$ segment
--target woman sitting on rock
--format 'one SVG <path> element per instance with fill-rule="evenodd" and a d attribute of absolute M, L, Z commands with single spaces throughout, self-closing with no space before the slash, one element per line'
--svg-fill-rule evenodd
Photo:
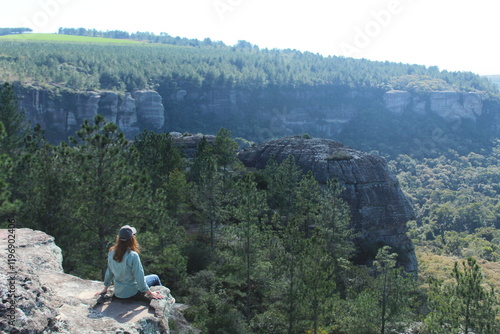
<path fill-rule="evenodd" d="M 108 263 L 104 281 L 104 289 L 95 295 L 106 294 L 109 287 L 114 280 L 114 296 L 120 298 L 139 298 L 145 295 L 153 299 L 164 299 L 160 292 L 153 292 L 148 288 L 152 286 L 162 285 L 158 275 L 151 275 L 145 276 L 143 268 L 138 254 L 139 250 L 139 245 L 135 237 L 136 229 L 126 224 L 120 229 L 114 246 L 111 247 L 108 256 Z"/>

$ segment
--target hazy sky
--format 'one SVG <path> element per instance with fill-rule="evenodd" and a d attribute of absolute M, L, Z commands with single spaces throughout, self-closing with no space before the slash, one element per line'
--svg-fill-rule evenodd
<path fill-rule="evenodd" d="M 497 34 L 500 27 L 500 1 L 496 0 L 328 0 L 142 0 L 0 0 L 0 27 L 30 27 L 36 32 L 56 32 L 59 27 L 77 28 L 81 27 L 102 30 L 148 31 L 156 33 L 165 32 L 173 36 L 203 39 L 207 37 L 231 45 L 240 40 L 245 40 L 262 48 L 294 49 L 327 55 L 336 55 L 434 66 L 451 71 L 471 71 L 481 74 L 500 74 L 500 47 Z"/>

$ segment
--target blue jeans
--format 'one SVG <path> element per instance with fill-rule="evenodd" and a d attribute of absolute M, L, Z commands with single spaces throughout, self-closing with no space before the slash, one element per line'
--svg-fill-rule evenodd
<path fill-rule="evenodd" d="M 146 275 L 145 277 L 145 281 L 148 286 L 148 287 L 155 286 L 162 286 L 160 278 L 157 275 L 153 274 L 151 275 Z"/>

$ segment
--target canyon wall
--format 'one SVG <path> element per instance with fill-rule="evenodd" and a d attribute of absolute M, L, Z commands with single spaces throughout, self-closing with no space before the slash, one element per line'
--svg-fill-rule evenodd
<path fill-rule="evenodd" d="M 388 91 L 376 88 L 321 85 L 315 86 L 282 88 L 274 87 L 263 89 L 241 89 L 205 88 L 170 90 L 159 87 L 157 91 L 149 90 L 130 92 L 58 92 L 32 87 L 18 87 L 19 103 L 33 124 L 40 123 L 52 141 L 64 140 L 75 133 L 84 119 L 92 119 L 97 113 L 102 114 L 107 120 L 116 122 L 130 140 L 143 129 L 161 132 L 170 132 L 215 134 L 221 127 L 229 128 L 235 137 L 241 137 L 256 142 L 262 142 L 274 138 L 307 133 L 314 137 L 335 139 L 365 150 L 370 148 L 357 146 L 358 131 L 361 135 L 381 129 L 382 135 L 397 133 L 399 127 L 383 128 L 388 121 L 409 122 L 409 127 L 416 121 L 424 123 L 431 119 L 439 122 L 438 131 L 446 131 L 451 123 L 454 131 L 465 124 L 487 137 L 500 136 L 500 105 L 480 92 L 461 93 L 450 91 L 438 91 L 418 94 L 405 91 L 392 90 Z M 429 138 L 436 129 L 431 129 L 425 136 Z M 404 132 L 397 136 L 410 135 Z M 401 139 L 412 142 L 412 138 Z M 357 137 L 352 138 L 354 132 Z"/>

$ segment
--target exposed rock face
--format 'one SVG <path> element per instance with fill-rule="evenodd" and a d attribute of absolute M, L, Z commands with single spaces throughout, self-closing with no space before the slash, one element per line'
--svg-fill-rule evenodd
<path fill-rule="evenodd" d="M 400 114 L 406 109 L 410 102 L 412 97 L 410 93 L 406 91 L 392 90 L 385 93 L 383 97 L 386 108 L 396 114 Z"/>
<path fill-rule="evenodd" d="M 50 137 L 64 139 L 73 134 L 85 120 L 92 120 L 95 115 L 100 114 L 104 116 L 106 120 L 117 124 L 127 137 L 132 138 L 139 133 L 140 129 L 159 130 L 164 126 L 165 118 L 165 113 L 161 97 L 157 92 L 148 90 L 135 92 L 133 96 L 129 93 L 120 93 L 107 91 L 74 93 L 66 92 L 52 92 L 32 87 L 22 87 L 17 89 L 19 96 L 19 107 L 25 110 L 28 119 L 34 124 L 39 124 L 45 129 Z"/>
<path fill-rule="evenodd" d="M 78 333 L 94 334 L 101 333 L 138 333 L 169 333 L 167 320 L 175 302 L 166 287 L 153 287 L 152 290 L 159 291 L 166 297 L 162 300 L 152 301 L 149 305 L 148 301 L 118 301 L 105 296 L 99 299 L 93 295 L 103 288 L 102 282 L 85 280 L 63 273 L 61 249 L 54 244 L 54 239 L 43 232 L 26 229 L 15 230 L 16 260 L 13 268 L 9 268 L 6 261 L 0 261 L 0 333 L 27 333 L 36 334 L 63 333 L 67 334 Z M 0 230 L 0 249 L 6 249 L 8 241 L 8 230 Z M 10 304 L 8 296 L 9 289 L 15 293 L 15 304 Z M 9 314 L 14 323 L 9 323 Z"/>
<path fill-rule="evenodd" d="M 137 116 L 139 121 L 145 128 L 150 129 L 158 130 L 162 128 L 165 120 L 164 109 L 161 96 L 157 92 L 148 90 L 146 91 L 136 91 L 133 95 L 136 102 Z"/>
<path fill-rule="evenodd" d="M 349 204 L 352 215 L 352 222 L 354 230 L 359 233 L 357 242 L 361 245 L 374 245 L 381 243 L 391 245 L 401 253 L 405 259 L 403 264 L 408 272 L 416 272 L 418 266 L 412 243 L 406 234 L 407 230 L 406 222 L 414 218 L 413 210 L 409 202 L 401 191 L 395 178 L 390 175 L 386 162 L 383 158 L 355 150 L 335 141 L 323 139 L 305 139 L 298 137 L 289 137 L 271 141 L 246 149 L 239 154 L 239 158 L 247 167 L 264 168 L 270 157 L 274 155 L 279 163 L 291 155 L 295 156 L 297 165 L 305 172 L 311 170 L 318 182 L 324 185 L 330 178 L 337 178 L 339 182 L 345 189 L 342 194 L 343 199 Z"/>
<path fill-rule="evenodd" d="M 341 133 L 347 124 L 357 116 L 360 109 L 358 105 L 366 102 L 377 97 L 377 91 L 369 89 L 361 90 L 333 87 L 323 86 L 294 88 L 289 89 L 275 88 L 257 90 L 217 89 L 207 92 L 186 91 L 182 104 L 198 106 L 199 112 L 192 121 L 193 125 L 197 125 L 199 129 L 186 129 L 191 132 L 214 133 L 221 127 L 226 127 L 239 134 L 247 133 L 243 137 L 261 142 L 272 138 L 306 132 L 322 137 L 331 137 Z M 179 129 L 178 125 L 173 122 L 173 126 Z"/>
<path fill-rule="evenodd" d="M 199 143 L 203 139 L 207 140 L 208 143 L 213 143 L 216 137 L 212 135 L 204 135 L 200 134 L 192 135 L 184 135 L 180 133 L 176 132 L 171 132 L 170 135 L 172 136 L 175 143 L 180 149 L 183 154 L 187 157 L 192 158 L 194 157 Z"/>
<path fill-rule="evenodd" d="M 111 92 L 101 92 L 98 100 L 98 104 L 95 112 L 99 111 L 100 114 L 105 117 L 106 120 L 113 122 L 117 124 L 118 109 L 119 97 L 117 93 Z"/>
<path fill-rule="evenodd" d="M 483 102 L 483 97 L 481 93 L 459 93 L 452 91 L 439 91 L 431 92 L 428 99 L 417 96 L 412 97 L 411 93 L 404 91 L 399 91 L 393 90 L 385 93 L 383 97 L 386 108 L 396 114 L 399 114 L 408 108 L 415 113 L 420 114 L 424 114 L 428 110 L 438 115 L 446 120 L 469 119 L 475 120 L 482 114 Z"/>
<path fill-rule="evenodd" d="M 429 115 L 437 115 L 445 121 L 470 120 L 481 126 L 481 131 L 500 136 L 498 116 L 499 102 L 485 101 L 481 93 L 459 93 L 450 91 L 416 94 L 405 91 L 386 91 L 381 88 L 318 85 L 301 87 L 269 87 L 264 89 L 210 88 L 198 88 L 161 90 L 161 96 L 157 91 L 147 90 L 132 92 L 86 92 L 50 91 L 37 87 L 17 87 L 20 104 L 33 124 L 40 123 L 51 141 L 65 140 L 76 131 L 85 119 L 91 119 L 97 113 L 103 114 L 107 120 L 115 122 L 130 140 L 143 129 L 164 132 L 178 131 L 182 132 L 214 134 L 222 127 L 232 130 L 234 136 L 257 142 L 262 142 L 273 138 L 308 133 L 314 137 L 349 139 L 349 134 L 357 131 L 364 126 L 363 117 L 370 119 L 380 112 L 389 111 L 404 124 L 408 115 L 415 114 L 418 120 L 427 121 Z M 410 143 L 414 138 L 402 138 Z"/>
<path fill-rule="evenodd" d="M 140 132 L 137 119 L 136 102 L 132 97 L 130 93 L 126 93 L 121 104 L 119 106 L 119 116 L 117 124 L 122 131 L 129 137 L 133 137 Z"/>
<path fill-rule="evenodd" d="M 447 91 L 440 92 L 432 92 L 430 98 L 430 109 L 445 119 L 456 119 L 465 118 L 476 119 L 481 114 L 482 104 L 482 99 L 480 95 L 476 93 L 459 94 L 459 93 Z"/>

